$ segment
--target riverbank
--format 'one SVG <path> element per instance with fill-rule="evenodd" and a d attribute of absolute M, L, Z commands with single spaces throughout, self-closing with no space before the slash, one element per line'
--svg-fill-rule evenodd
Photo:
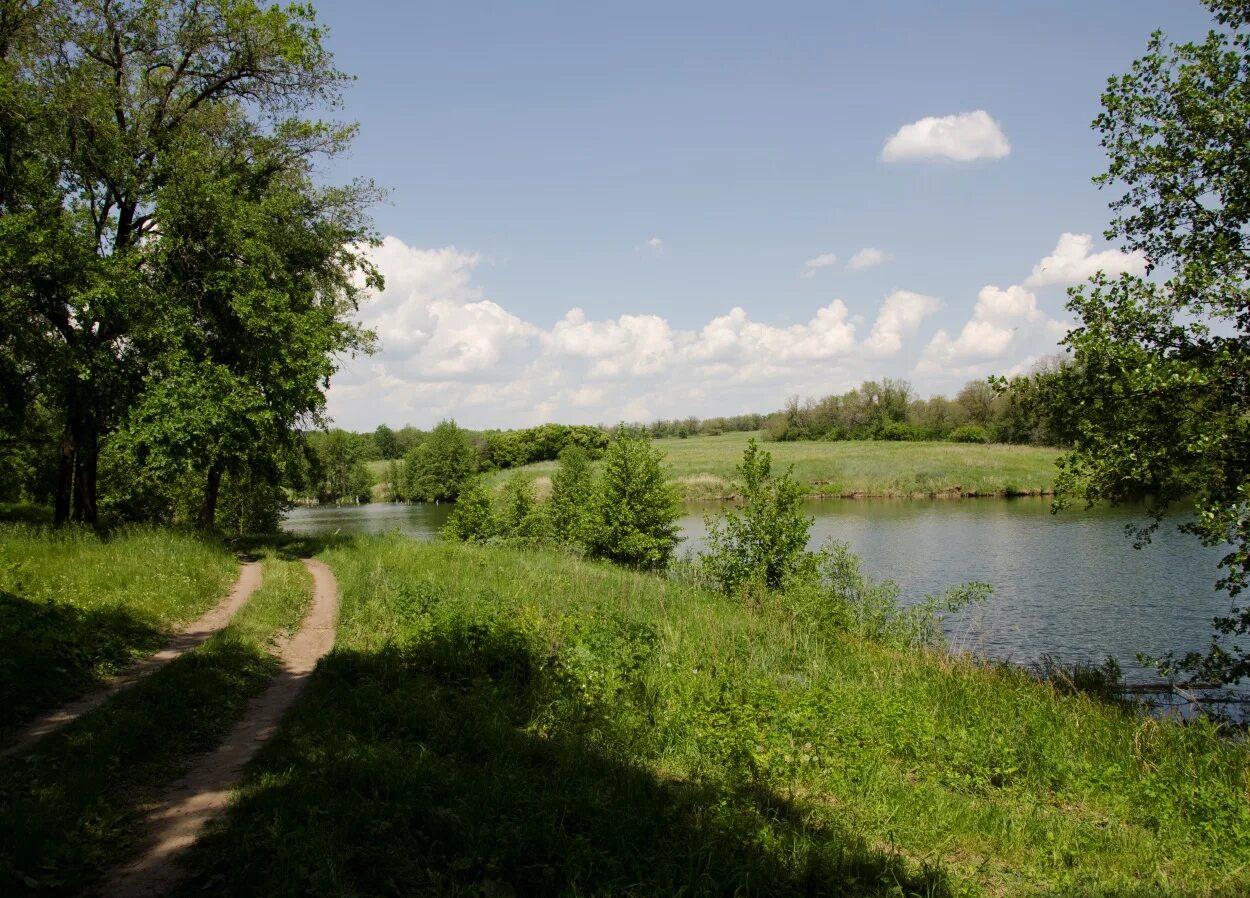
<path fill-rule="evenodd" d="M 1244 750 L 1204 722 L 1183 726 L 1147 719 L 1083 696 L 1064 695 L 1013 670 L 984 668 L 943 654 L 894 644 L 888 630 L 871 639 L 855 614 L 831 629 L 777 598 L 751 608 L 688 584 L 543 552 L 419 543 L 393 536 L 362 538 L 324 553 L 344 594 L 338 648 L 317 671 L 307 695 L 248 774 L 229 819 L 195 851 L 195 877 L 181 894 L 286 894 L 304 890 L 380 894 L 397 882 L 410 895 L 493 894 L 914 894 L 943 895 L 1050 894 L 1234 895 L 1250 888 L 1250 767 Z"/>
<path fill-rule="evenodd" d="M 813 442 L 767 443 L 775 468 L 793 467 L 793 476 L 809 498 L 960 498 L 1052 495 L 1059 451 L 1053 448 L 996 444 L 864 441 Z M 665 453 L 671 479 L 682 498 L 691 502 L 733 498 L 733 478 L 748 441 L 758 434 L 732 433 L 723 435 L 657 440 L 653 444 Z M 536 477 L 540 491 L 545 489 L 557 463 L 546 462 L 520 468 Z M 492 484 L 498 485 L 513 472 L 501 471 L 490 474 Z"/>

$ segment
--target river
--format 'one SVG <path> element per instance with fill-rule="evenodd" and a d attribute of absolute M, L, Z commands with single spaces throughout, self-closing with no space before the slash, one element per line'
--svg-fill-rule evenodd
<path fill-rule="evenodd" d="M 847 542 L 862 558 L 867 572 L 897 581 L 905 604 L 969 580 L 992 583 L 994 598 L 947 622 L 953 648 L 1000 660 L 1029 664 L 1045 654 L 1066 663 L 1116 657 L 1129 680 L 1154 679 L 1134 661 L 1137 652 L 1201 649 L 1208 643 L 1212 616 L 1228 612 L 1228 596 L 1214 588 L 1221 549 L 1204 547 L 1193 537 L 1176 531 L 1177 519 L 1166 521 L 1149 545 L 1135 551 L 1124 526 L 1145 520 L 1141 508 L 1070 509 L 1052 516 L 1048 499 L 1025 498 L 922 501 L 892 500 L 830 500 L 809 502 L 813 547 L 831 539 Z M 292 511 L 283 526 L 290 532 L 314 534 L 399 531 L 419 539 L 434 539 L 451 506 L 374 504 L 358 506 L 303 508 Z M 704 513 L 716 513 L 718 506 L 687 506 L 681 520 L 687 550 L 698 550 L 705 542 Z"/>

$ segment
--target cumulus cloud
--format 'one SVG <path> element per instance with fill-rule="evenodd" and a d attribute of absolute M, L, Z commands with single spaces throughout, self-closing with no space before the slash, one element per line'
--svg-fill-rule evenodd
<path fill-rule="evenodd" d="M 880 155 L 881 161 L 894 162 L 934 159 L 945 159 L 958 162 L 1002 159 L 1010 154 L 1010 145 L 999 124 L 984 110 L 937 117 L 927 117 L 903 126 L 886 141 Z"/>
<path fill-rule="evenodd" d="M 836 256 L 832 253 L 825 253 L 810 259 L 804 262 L 799 275 L 804 278 L 811 278 L 821 269 L 833 266 L 837 260 Z"/>
<path fill-rule="evenodd" d="M 651 255 L 658 257 L 664 255 L 664 242 L 659 236 L 652 236 L 644 242 L 641 249 Z"/>
<path fill-rule="evenodd" d="M 937 299 L 923 294 L 900 290 L 889 295 L 883 303 L 870 333 L 863 346 L 871 355 L 886 356 L 897 354 L 901 349 L 905 338 L 915 333 L 924 318 L 938 311 L 942 305 Z"/>
<path fill-rule="evenodd" d="M 893 258 L 892 255 L 880 249 L 867 247 L 858 251 L 848 260 L 847 267 L 851 270 L 860 270 L 876 266 Z"/>
<path fill-rule="evenodd" d="M 1053 285 L 1073 285 L 1087 280 L 1099 270 L 1112 277 L 1125 273 L 1144 274 L 1148 260 L 1140 252 L 1124 253 L 1114 249 L 1109 249 L 1099 252 L 1091 252 L 1093 241 L 1092 235 L 1065 232 L 1061 235 L 1053 252 L 1038 263 L 1024 282 L 1024 286 L 1036 288 Z"/>
<path fill-rule="evenodd" d="M 1004 289 L 989 284 L 980 291 L 971 319 L 965 324 L 957 336 L 953 337 L 944 329 L 937 331 L 926 347 L 918 366 L 921 371 L 941 369 L 969 359 L 999 358 L 1011 347 L 1019 327 L 1041 322 L 1045 317 L 1038 307 L 1036 297 L 1021 286 L 1011 286 Z"/>
<path fill-rule="evenodd" d="M 427 427 L 451 415 L 470 427 L 526 426 L 550 420 L 591 423 L 771 409 L 787 394 L 819 395 L 848 389 L 865 378 L 903 372 L 882 365 L 902 354 L 942 304 L 932 296 L 898 289 L 883 299 L 874 314 L 856 315 L 841 299 L 833 299 L 796 324 L 771 323 L 739 305 L 687 328 L 654 314 L 595 315 L 574 307 L 548 326 L 528 321 L 474 283 L 474 271 L 484 263 L 478 254 L 456 248 L 418 249 L 388 237 L 373 255 L 387 282 L 386 289 L 363 306 L 358 320 L 379 332 L 382 348 L 377 355 L 347 361 L 328 394 L 330 415 L 342 426 L 370 430 L 381 421 Z M 1031 330 L 1041 339 L 1057 340 L 1069 325 L 1048 319 L 1025 287 L 987 287 L 979 293 L 972 319 L 958 332 L 939 331 L 925 346 L 920 372 L 928 371 L 926 386 L 985 364 L 1002 371 L 1027 351 L 1046 351 L 1049 347 L 1020 344 L 1017 331 Z"/>

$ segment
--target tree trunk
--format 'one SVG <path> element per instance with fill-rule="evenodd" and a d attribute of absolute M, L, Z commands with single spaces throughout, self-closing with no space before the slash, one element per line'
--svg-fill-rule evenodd
<path fill-rule="evenodd" d="M 60 442 L 60 452 L 55 501 L 55 525 L 64 525 L 70 518 L 75 465 L 74 441 L 69 427 L 67 424 Z"/>
<path fill-rule="evenodd" d="M 74 520 L 94 527 L 98 521 L 97 498 L 98 442 L 94 433 L 79 438 L 75 456 L 74 501 Z"/>
<path fill-rule="evenodd" d="M 204 530 L 211 530 L 215 523 L 215 514 L 219 495 L 222 472 L 220 465 L 214 464 L 208 470 L 202 505 L 199 516 L 198 526 Z"/>

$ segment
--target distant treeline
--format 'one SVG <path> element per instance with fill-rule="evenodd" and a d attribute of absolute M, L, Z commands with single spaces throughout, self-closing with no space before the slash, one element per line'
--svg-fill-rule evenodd
<path fill-rule="evenodd" d="M 391 501 L 454 501 L 464 480 L 475 474 L 557 459 L 567 447 L 578 447 L 597 459 L 609 443 L 609 432 L 597 426 L 548 424 L 521 430 L 470 431 L 457 426 L 454 421 L 444 421 L 430 432 L 407 426 L 396 431 L 385 425 L 364 434 L 338 429 L 305 433 L 306 461 L 302 474 L 291 487 L 298 498 L 326 502 L 370 500 L 374 483 L 380 480 L 384 499 Z M 369 472 L 367 462 L 390 461 L 380 479 Z"/>
<path fill-rule="evenodd" d="M 926 399 L 917 398 L 911 385 L 903 380 L 867 381 L 849 392 L 803 401 L 793 396 L 782 410 L 766 417 L 763 428 L 767 439 L 775 441 L 822 440 L 858 440 L 990 442 L 1058 446 L 1067 445 L 1061 421 L 1039 397 L 1051 370 L 1044 366 L 1029 377 L 968 382 L 952 400 L 939 395 Z"/>

